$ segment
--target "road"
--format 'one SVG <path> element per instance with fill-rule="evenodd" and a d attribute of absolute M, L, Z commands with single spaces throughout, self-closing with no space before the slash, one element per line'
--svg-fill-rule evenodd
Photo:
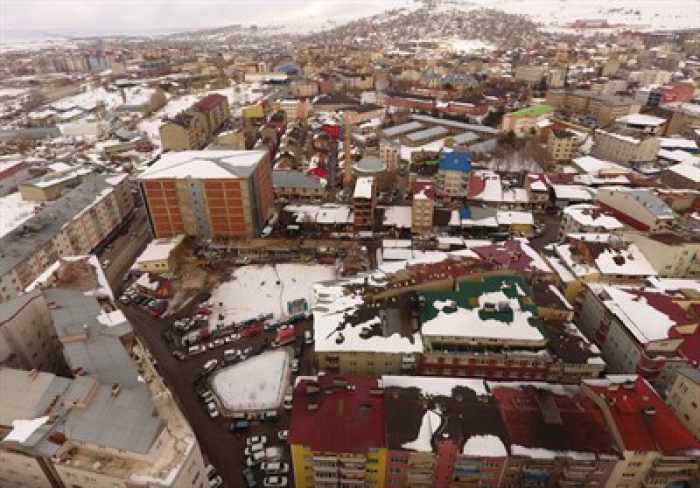
<path fill-rule="evenodd" d="M 143 250 L 151 238 L 150 232 L 148 228 L 145 211 L 142 206 L 132 218 L 110 242 L 106 250 L 98 254 L 99 262 L 103 263 L 108 259 L 110 263 L 105 269 L 105 274 L 110 285 L 116 293 L 120 290 L 124 275 L 131 267 L 138 256 Z"/>
<path fill-rule="evenodd" d="M 228 488 L 237 488 L 243 485 L 241 473 L 245 462 L 243 451 L 245 446 L 245 437 L 238 438 L 229 432 L 230 421 L 221 417 L 212 421 L 197 396 L 192 381 L 202 368 L 205 362 L 213 358 L 222 360 L 224 350 L 228 348 L 244 348 L 261 342 L 266 338 L 271 341 L 277 333 L 273 331 L 254 338 L 244 338 L 230 345 L 218 348 L 182 361 L 176 360 L 172 355 L 173 346 L 165 341 L 162 334 L 178 318 L 190 316 L 200 300 L 196 300 L 190 305 L 173 316 L 163 320 L 157 320 L 144 310 L 135 306 L 121 306 L 124 313 L 132 324 L 137 335 L 148 348 L 157 361 L 157 369 L 176 398 L 183 413 L 194 430 L 206 459 L 217 468 Z M 269 445 L 282 445 L 277 439 L 277 432 L 288 428 L 289 414 L 280 409 L 280 418 L 276 423 L 254 422 L 249 435 L 267 435 Z M 301 360 L 301 374 L 310 374 L 313 362 L 310 348 L 305 348 Z M 310 320 L 297 325 L 297 334 L 303 335 L 303 331 L 311 328 Z M 259 485 L 262 486 L 262 475 L 255 469 Z M 291 459 L 287 450 L 287 458 L 283 461 L 291 463 Z M 289 486 L 293 486 L 293 477 L 289 476 Z"/>

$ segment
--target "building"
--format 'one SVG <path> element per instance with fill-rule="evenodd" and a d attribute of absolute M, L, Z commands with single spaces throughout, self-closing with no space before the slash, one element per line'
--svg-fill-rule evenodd
<path fill-rule="evenodd" d="M 537 105 L 514 112 L 505 114 L 503 118 L 501 129 L 505 132 L 512 131 L 518 135 L 527 135 L 536 128 L 538 123 L 550 117 L 554 114 L 554 107 L 547 104 Z"/>
<path fill-rule="evenodd" d="M 700 398 L 700 372 L 695 368 L 681 368 L 677 370 L 675 377 L 666 393 L 666 402 L 680 420 L 697 439 L 700 439 L 700 410 L 698 406 L 698 401 Z"/>
<path fill-rule="evenodd" d="M 700 190 L 700 163 L 687 161 L 664 168 L 661 172 L 660 177 L 662 182 L 672 188 L 679 189 Z"/>
<path fill-rule="evenodd" d="M 622 129 L 629 129 L 638 131 L 646 134 L 663 135 L 667 120 L 665 118 L 636 113 L 623 116 L 615 120 L 615 124 Z"/>
<path fill-rule="evenodd" d="M 119 89 L 124 103 L 115 109 L 119 112 L 133 112 L 141 114 L 143 116 L 147 116 L 160 109 L 167 103 L 167 99 L 163 90 L 159 88 L 131 87 Z"/>
<path fill-rule="evenodd" d="M 639 72 L 637 80 L 640 87 L 647 87 L 651 85 L 661 85 L 671 82 L 672 73 L 669 71 L 652 69 L 650 70 L 643 70 Z"/>
<path fill-rule="evenodd" d="M 92 169 L 84 166 L 79 166 L 75 167 L 70 167 L 49 173 L 22 183 L 17 188 L 22 195 L 23 199 L 33 201 L 52 201 L 58 199 L 67 189 L 76 187 L 83 179 L 87 175 L 92 174 Z"/>
<path fill-rule="evenodd" d="M 19 184 L 31 178 L 29 170 L 30 166 L 26 161 L 12 157 L 0 157 L 0 197 L 4 196 L 14 191 Z"/>
<path fill-rule="evenodd" d="M 628 114 L 639 113 L 642 103 L 631 97 L 612 95 L 605 95 L 598 92 L 584 90 L 552 89 L 547 91 L 547 104 L 553 106 L 559 111 L 569 112 L 590 117 L 600 128 L 610 125 L 615 119 Z"/>
<path fill-rule="evenodd" d="M 0 238 L 0 302 L 16 297 L 49 267 L 61 257 L 90 253 L 118 228 L 131 217 L 134 208 L 133 187 L 126 175 L 91 175 L 75 188 L 49 204 L 22 225 Z"/>
<path fill-rule="evenodd" d="M 514 77 L 515 81 L 524 83 L 530 85 L 536 85 L 541 84 L 548 72 L 548 67 L 544 66 L 527 66 L 518 66 L 514 72 Z"/>
<path fill-rule="evenodd" d="M 577 137 L 572 131 L 555 129 L 550 131 L 547 140 L 547 150 L 551 158 L 556 162 L 567 162 L 571 160 L 574 155 L 575 150 L 579 145 Z"/>
<path fill-rule="evenodd" d="M 201 237 L 253 237 L 261 231 L 271 214 L 274 200 L 270 161 L 265 151 L 208 150 L 204 151 L 185 151 L 177 153 L 167 153 L 139 176 L 142 194 L 147 207 L 150 225 L 155 237 L 168 237 L 184 234 Z"/>
<path fill-rule="evenodd" d="M 366 176 L 356 179 L 353 197 L 353 203 L 354 225 L 356 229 L 360 229 L 371 230 L 375 223 L 376 189 L 375 181 L 373 177 Z"/>
<path fill-rule="evenodd" d="M 700 237 L 691 235 L 668 232 L 661 232 L 657 233 L 626 233 L 626 238 L 634 242 L 657 272 L 660 277 L 669 278 L 677 278 L 700 279 Z"/>
<path fill-rule="evenodd" d="M 640 377 L 632 378 L 611 376 L 605 380 L 584 382 L 582 386 L 583 393 L 592 400 L 605 417 L 608 429 L 615 441 L 616 450 L 623 454 L 609 478 L 607 486 L 692 486 L 698 478 L 698 458 L 696 453 L 700 443 L 685 427 L 645 380 Z"/>
<path fill-rule="evenodd" d="M 561 242 L 568 234 L 589 233 L 607 233 L 624 230 L 625 226 L 610 213 L 603 210 L 599 206 L 588 204 L 578 204 L 565 207 L 562 211 L 562 218 L 559 229 L 558 238 Z"/>
<path fill-rule="evenodd" d="M 308 118 L 310 109 L 308 100 L 304 99 L 284 99 L 275 102 L 273 105 L 275 112 L 282 111 L 285 113 L 287 122 L 290 122 L 300 120 L 305 120 Z"/>
<path fill-rule="evenodd" d="M 302 379 L 296 385 L 294 391 L 288 442 L 291 448 L 295 487 L 363 486 L 381 488 L 386 487 L 385 409 L 383 392 L 380 380 L 356 375 L 321 375 Z"/>
<path fill-rule="evenodd" d="M 442 151 L 438 164 L 438 171 L 435 179 L 436 183 L 437 197 L 447 199 L 461 199 L 466 198 L 469 194 L 469 184 L 471 171 L 472 167 L 470 154 L 466 153 L 451 151 Z"/>
<path fill-rule="evenodd" d="M 435 185 L 430 181 L 417 180 L 413 185 L 412 191 L 411 233 L 421 235 L 429 235 L 433 230 L 433 223 L 435 203 Z"/>
<path fill-rule="evenodd" d="M 230 108 L 228 100 L 225 96 L 218 93 L 211 93 L 206 96 L 194 104 L 191 110 L 204 114 L 205 126 L 209 138 L 230 118 Z"/>
<path fill-rule="evenodd" d="M 610 213 L 621 222 L 635 230 L 650 232 L 658 232 L 669 229 L 676 220 L 676 215 L 667 204 L 651 191 L 646 189 L 616 188 L 599 188 L 596 194 L 597 203 L 606 211 Z"/>
<path fill-rule="evenodd" d="M 692 316 L 692 308 L 698 303 L 697 284 L 692 282 L 682 283 L 670 283 L 660 280 L 660 285 L 653 287 L 636 287 L 587 282 L 575 306 L 579 310 L 576 322 L 583 334 L 599 347 L 610 372 L 618 374 L 639 374 L 652 383 L 659 391 L 663 391 L 671 384 L 676 369 L 697 362 L 700 356 L 697 346 L 700 335 L 697 316 Z M 667 284 L 674 289 L 666 289 Z"/>
<path fill-rule="evenodd" d="M 160 128 L 161 143 L 164 151 L 183 151 L 203 148 L 230 117 L 230 106 L 226 97 L 218 93 L 211 93 L 200 100 L 183 112 L 165 121 Z"/>
<path fill-rule="evenodd" d="M 313 175 L 294 170 L 278 170 L 276 169 L 272 171 L 272 178 L 275 197 L 290 200 L 299 200 L 303 201 L 324 199 L 326 195 L 326 182 L 320 178 Z"/>
<path fill-rule="evenodd" d="M 401 148 L 401 144 L 396 141 L 386 139 L 382 139 L 379 143 L 379 157 L 382 162 L 390 172 L 397 171 L 400 167 L 401 157 L 400 152 Z"/>
<path fill-rule="evenodd" d="M 634 166 L 642 163 L 655 162 L 660 148 L 660 142 L 658 137 L 636 131 L 625 130 L 611 131 L 597 129 L 594 134 L 594 145 L 590 154 L 597 158 L 614 162 L 626 166 Z"/>
<path fill-rule="evenodd" d="M 178 269 L 179 264 L 178 253 L 182 249 L 185 236 L 180 235 L 171 237 L 155 239 L 148 244 L 146 248 L 135 261 L 135 266 L 144 271 L 157 274 L 170 274 L 175 273 Z"/>

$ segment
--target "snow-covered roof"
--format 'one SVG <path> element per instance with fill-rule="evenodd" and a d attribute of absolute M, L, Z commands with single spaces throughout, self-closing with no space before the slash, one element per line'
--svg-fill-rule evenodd
<path fill-rule="evenodd" d="M 171 237 L 155 239 L 154 241 L 150 242 L 146 248 L 136 260 L 137 265 L 150 262 L 167 260 L 174 249 L 176 249 L 183 241 L 185 237 L 184 235 L 180 235 Z"/>
<path fill-rule="evenodd" d="M 374 179 L 371 177 L 359 177 L 356 181 L 353 198 L 360 199 L 371 199 L 373 190 L 374 183 Z"/>
<path fill-rule="evenodd" d="M 563 209 L 563 214 L 567 216 L 579 224 L 586 227 L 598 227 L 610 231 L 616 230 L 624 228 L 623 224 L 613 216 L 603 212 L 597 205 L 586 204 L 569 205 Z"/>
<path fill-rule="evenodd" d="M 584 156 L 572 159 L 572 163 L 582 171 L 591 174 L 595 174 L 612 170 L 628 173 L 630 169 L 615 163 L 590 156 Z"/>
<path fill-rule="evenodd" d="M 249 150 L 204 150 L 200 151 L 165 152 L 158 161 L 139 175 L 140 180 L 177 178 L 214 179 L 236 179 L 247 178 L 261 161 L 265 155 L 266 151 Z"/>
<path fill-rule="evenodd" d="M 411 228 L 412 222 L 412 206 L 392 206 L 384 209 L 384 219 L 383 224 L 386 226 L 406 229 Z"/>
<path fill-rule="evenodd" d="M 584 186 L 568 184 L 570 185 L 557 184 L 552 186 L 556 199 L 575 201 L 592 201 L 594 196 L 594 190 Z"/>
<path fill-rule="evenodd" d="M 635 114 L 630 114 L 617 118 L 616 122 L 623 124 L 632 125 L 637 125 L 650 126 L 657 127 L 666 123 L 666 119 L 649 115 L 641 114 L 637 113 Z"/>
<path fill-rule="evenodd" d="M 691 181 L 696 182 L 700 182 L 700 160 L 697 162 L 685 162 L 672 166 L 668 167 L 667 170 L 677 174 Z"/>

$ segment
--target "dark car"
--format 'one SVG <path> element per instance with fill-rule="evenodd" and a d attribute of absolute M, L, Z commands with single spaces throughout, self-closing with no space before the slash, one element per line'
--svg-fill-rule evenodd
<path fill-rule="evenodd" d="M 249 468 L 245 468 L 242 472 L 243 477 L 248 488 L 253 488 L 257 486 L 257 483 L 254 476 L 253 471 Z"/>
<path fill-rule="evenodd" d="M 246 420 L 238 420 L 231 423 L 230 428 L 231 432 L 236 434 L 239 433 L 246 433 L 250 431 L 250 421 Z"/>

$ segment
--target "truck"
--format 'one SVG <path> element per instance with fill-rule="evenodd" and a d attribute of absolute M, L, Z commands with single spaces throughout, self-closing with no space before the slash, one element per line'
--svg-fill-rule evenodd
<path fill-rule="evenodd" d="M 296 335 L 294 327 L 284 329 L 278 331 L 276 341 L 275 343 L 278 347 L 294 343 Z"/>

